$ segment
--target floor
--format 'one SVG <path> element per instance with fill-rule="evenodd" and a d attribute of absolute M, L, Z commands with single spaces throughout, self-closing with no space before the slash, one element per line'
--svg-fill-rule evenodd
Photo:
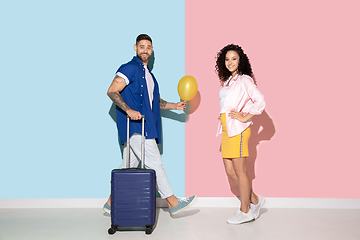
<path fill-rule="evenodd" d="M 327 240 L 360 240 L 360 210 L 320 209 L 280 209 L 276 208 L 262 209 L 260 217 L 255 221 L 239 225 L 230 225 L 226 223 L 226 219 L 235 213 L 235 209 L 229 208 L 198 208 L 192 207 L 175 218 L 171 217 L 166 208 L 157 208 L 157 220 L 155 228 L 151 235 L 147 235 L 142 231 L 134 231 L 118 232 L 110 236 L 107 231 L 110 226 L 110 217 L 100 209 L 0 209 L 0 240 L 77 240 L 133 239 L 180 240 L 195 240 L 199 239 L 214 240 L 248 239 L 255 240 L 318 240 L 322 239 Z"/>

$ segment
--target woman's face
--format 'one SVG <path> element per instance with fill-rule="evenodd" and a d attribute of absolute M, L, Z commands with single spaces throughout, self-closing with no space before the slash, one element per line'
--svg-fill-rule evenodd
<path fill-rule="evenodd" d="M 225 65 L 227 69 L 231 72 L 232 76 L 235 76 L 238 72 L 238 68 L 240 60 L 239 57 L 238 53 L 235 51 L 231 50 L 226 53 L 225 61 Z"/>

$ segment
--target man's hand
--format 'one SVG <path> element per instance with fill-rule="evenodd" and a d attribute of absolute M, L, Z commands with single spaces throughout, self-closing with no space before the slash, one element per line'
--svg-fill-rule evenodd
<path fill-rule="evenodd" d="M 167 102 L 164 100 L 160 98 L 160 109 L 166 110 L 164 109 L 181 110 L 185 110 L 187 106 L 187 102 L 185 100 L 184 102 L 172 103 Z"/>
<path fill-rule="evenodd" d="M 130 109 L 129 108 L 126 112 L 128 116 L 129 116 L 131 120 L 140 120 L 142 117 L 141 113 L 137 111 Z"/>
<path fill-rule="evenodd" d="M 180 102 L 176 103 L 176 105 L 175 109 L 178 110 L 185 110 L 187 106 L 187 102 L 185 100 L 184 102 Z"/>

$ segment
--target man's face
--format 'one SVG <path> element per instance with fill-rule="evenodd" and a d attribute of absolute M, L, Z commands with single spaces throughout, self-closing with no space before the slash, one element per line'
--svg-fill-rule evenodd
<path fill-rule="evenodd" d="M 153 50 L 152 43 L 148 40 L 142 40 L 135 44 L 134 47 L 135 52 L 136 50 L 137 56 L 144 64 L 147 64 L 151 56 Z"/>

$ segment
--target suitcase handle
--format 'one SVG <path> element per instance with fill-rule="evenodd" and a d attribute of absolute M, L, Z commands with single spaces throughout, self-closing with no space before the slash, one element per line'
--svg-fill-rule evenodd
<path fill-rule="evenodd" d="M 142 115 L 142 127 L 141 144 L 141 168 L 145 168 L 144 164 L 145 154 L 145 138 L 144 133 L 145 119 L 145 115 Z M 125 167 L 130 168 L 130 130 L 130 118 L 127 114 L 127 161 L 126 159 L 127 166 Z"/>

